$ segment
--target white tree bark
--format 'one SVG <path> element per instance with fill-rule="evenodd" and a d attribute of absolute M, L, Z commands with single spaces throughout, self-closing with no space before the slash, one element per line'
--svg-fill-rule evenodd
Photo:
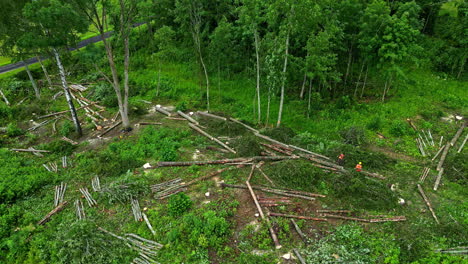
<path fill-rule="evenodd" d="M 54 48 L 52 48 L 55 57 L 61 80 L 64 91 L 65 96 L 70 109 L 71 116 L 74 123 L 77 134 L 80 136 L 82 135 L 82 131 L 80 123 L 75 109 L 67 82 L 64 68 L 63 67 L 58 51 Z"/>
<path fill-rule="evenodd" d="M 277 125 L 276 127 L 280 127 L 282 118 L 283 107 L 284 101 L 284 94 L 286 78 L 287 65 L 288 61 L 288 57 L 289 41 L 289 31 L 286 40 L 285 58 L 284 62 L 283 75 L 281 91 L 280 104 L 278 116 Z"/>
<path fill-rule="evenodd" d="M 52 84 L 51 79 L 46 68 L 41 59 L 40 56 L 36 56 L 37 59 L 40 64 L 45 76 L 50 88 L 52 88 Z"/>
<path fill-rule="evenodd" d="M 258 109 L 258 123 L 262 122 L 261 121 L 261 107 L 260 88 L 260 67 L 259 48 L 258 30 L 257 32 L 256 28 L 254 32 L 255 44 L 256 57 L 257 71 L 257 86 L 256 86 Z"/>
<path fill-rule="evenodd" d="M 24 61 L 23 63 L 24 67 L 27 73 L 34 90 L 36 98 L 39 99 L 40 99 L 40 92 L 38 87 L 33 77 L 31 72 L 28 67 L 28 66 Z"/>

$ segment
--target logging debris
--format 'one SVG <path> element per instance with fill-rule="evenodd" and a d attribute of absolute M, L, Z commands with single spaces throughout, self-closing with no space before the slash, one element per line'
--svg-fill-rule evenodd
<path fill-rule="evenodd" d="M 50 151 L 46 150 L 38 150 L 31 147 L 27 149 L 10 149 L 10 151 L 23 152 L 35 152 L 46 153 L 50 153 Z"/>
<path fill-rule="evenodd" d="M 84 211 L 84 207 L 81 200 L 79 199 L 77 199 L 74 204 L 75 204 L 75 210 L 77 217 L 79 220 L 86 219 L 86 215 Z"/>
<path fill-rule="evenodd" d="M 430 168 L 429 167 L 425 167 L 423 170 L 423 171 L 419 179 L 420 182 L 423 183 L 428 175 L 430 171 Z"/>
<path fill-rule="evenodd" d="M 465 137 L 465 138 L 462 143 L 457 152 L 458 153 L 460 153 L 462 150 L 468 139 L 468 133 Z"/>
<path fill-rule="evenodd" d="M 143 211 L 142 215 L 145 222 L 147 226 L 150 230 L 154 237 L 155 234 L 156 236 L 156 234 L 146 214 Z"/>
<path fill-rule="evenodd" d="M 179 111 L 176 112 L 180 115 L 180 116 L 184 118 L 190 122 L 196 125 L 200 125 L 198 121 L 194 120 L 193 118 L 179 110 Z"/>
<path fill-rule="evenodd" d="M 147 261 L 142 263 L 156 263 L 158 262 L 153 258 L 157 257 L 157 251 L 161 249 L 163 245 L 154 241 L 146 239 L 134 234 L 130 233 L 127 234 L 123 237 L 115 234 L 101 227 L 98 227 L 98 231 L 99 230 L 118 239 L 123 241 L 128 247 L 134 250 L 138 253 L 140 257 Z"/>
<path fill-rule="evenodd" d="M 228 165 L 236 163 L 243 163 L 256 161 L 269 160 L 279 160 L 292 159 L 296 159 L 299 157 L 281 156 L 254 156 L 256 157 L 244 158 L 225 159 L 221 160 L 199 161 L 187 161 L 165 162 L 159 162 L 154 166 L 146 167 L 146 169 L 152 169 L 160 167 L 171 167 L 190 166 L 195 165 L 199 166 L 206 165 Z"/>
<path fill-rule="evenodd" d="M 308 243 L 308 241 L 307 237 L 302 231 L 293 218 L 290 219 L 296 231 L 304 242 L 307 243 Z"/>
<path fill-rule="evenodd" d="M 79 190 L 82 194 L 84 198 L 85 198 L 87 202 L 90 207 L 96 206 L 97 204 L 96 200 L 93 199 L 87 188 L 80 188 Z"/>
<path fill-rule="evenodd" d="M 288 197 L 300 198 L 302 199 L 314 201 L 317 194 L 306 195 L 293 193 L 287 190 L 276 189 L 272 189 L 258 186 L 252 186 L 253 189 L 265 192 L 271 193 Z M 221 183 L 221 187 L 234 188 L 243 189 L 247 189 L 249 188 L 245 185 L 236 185 Z M 315 196 L 310 196 L 313 195 Z"/>
<path fill-rule="evenodd" d="M 193 124 L 189 123 L 189 125 L 190 127 L 213 141 L 214 141 L 229 151 L 235 154 L 237 152 L 231 148 L 224 143 L 222 142 L 218 139 L 212 136 L 197 126 Z"/>
<path fill-rule="evenodd" d="M 63 203 L 65 191 L 66 191 L 67 185 L 66 183 L 61 182 L 61 184 L 56 186 L 55 187 L 54 205 L 55 208 L 57 206 L 61 203 Z"/>
<path fill-rule="evenodd" d="M 62 168 L 67 168 L 68 166 L 68 160 L 67 156 L 64 156 L 61 158 L 62 162 Z"/>
<path fill-rule="evenodd" d="M 467 122 L 463 122 L 463 123 L 456 133 L 453 138 L 450 142 L 450 145 L 453 146 L 454 146 L 456 142 L 461 135 L 463 131 L 467 124 Z"/>
<path fill-rule="evenodd" d="M 225 121 L 229 120 L 225 117 L 223 117 L 206 112 L 198 111 L 196 113 L 203 116 L 212 118 L 224 121 Z"/>
<path fill-rule="evenodd" d="M 98 176 L 97 176 L 93 178 L 91 182 L 93 190 L 96 192 L 100 192 L 101 191 L 100 180 Z"/>
<path fill-rule="evenodd" d="M 102 137 L 118 126 L 123 122 L 121 121 L 118 122 L 114 124 L 110 127 L 104 131 L 104 132 L 99 135 L 98 134 L 98 138 Z"/>
<path fill-rule="evenodd" d="M 439 171 L 437 176 L 436 179 L 433 189 L 435 191 L 437 191 L 438 187 L 439 187 L 442 175 L 444 171 L 444 168 L 441 168 Z"/>
<path fill-rule="evenodd" d="M 131 206 L 135 221 L 140 222 L 138 221 L 143 221 L 143 218 L 139 203 L 137 199 L 131 199 Z"/>
<path fill-rule="evenodd" d="M 295 248 L 293 250 L 294 253 L 297 257 L 301 264 L 306 264 L 305 260 L 304 259 L 300 254 L 298 250 Z"/>
<path fill-rule="evenodd" d="M 4 94 L 0 88 L 0 94 L 5 102 L 7 106 L 8 105 L 9 107 L 10 103 L 7 98 Z"/>
<path fill-rule="evenodd" d="M 41 225 L 42 225 L 49 221 L 52 215 L 53 215 L 63 210 L 68 203 L 67 201 L 63 201 L 65 202 L 61 203 L 45 216 L 36 224 Z"/>
<path fill-rule="evenodd" d="M 72 141 L 74 140 L 68 138 L 64 136 L 60 139 L 62 140 L 69 143 L 73 145 L 78 145 L 79 143 L 75 141 Z"/>
<path fill-rule="evenodd" d="M 437 224 L 439 224 L 439 221 L 432 207 L 432 206 L 420 184 L 417 184 L 418 189 L 420 193 L 431 213 Z"/>

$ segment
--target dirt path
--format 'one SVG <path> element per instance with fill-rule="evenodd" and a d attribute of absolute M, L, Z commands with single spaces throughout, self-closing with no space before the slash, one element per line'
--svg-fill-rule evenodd
<path fill-rule="evenodd" d="M 367 148 L 370 150 L 375 152 L 379 152 L 383 153 L 391 158 L 398 160 L 400 160 L 417 164 L 419 164 L 422 162 L 421 161 L 414 157 L 400 153 L 397 153 L 391 150 L 386 148 L 380 147 L 373 145 L 371 145 Z"/>

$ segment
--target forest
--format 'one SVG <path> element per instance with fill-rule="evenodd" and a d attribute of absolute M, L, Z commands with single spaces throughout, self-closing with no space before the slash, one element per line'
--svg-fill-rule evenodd
<path fill-rule="evenodd" d="M 467 199 L 468 151 L 468 92 L 466 64 L 468 56 L 468 2 L 461 0 L 49 0 L 0 0 L 0 263 L 128 263 L 137 264 L 168 263 L 221 264 L 410 263 L 415 264 L 468 263 L 468 205 Z"/>

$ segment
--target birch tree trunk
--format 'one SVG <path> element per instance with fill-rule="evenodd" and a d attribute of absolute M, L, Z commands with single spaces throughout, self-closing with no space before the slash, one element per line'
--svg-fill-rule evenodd
<path fill-rule="evenodd" d="M 25 69 L 27 73 L 34 90 L 36 98 L 39 99 L 40 99 L 40 92 L 38 87 L 34 79 L 30 70 L 29 69 L 27 64 L 23 61 L 23 64 Z"/>
<path fill-rule="evenodd" d="M 280 104 L 278 116 L 277 125 L 276 127 L 280 127 L 281 123 L 283 109 L 284 99 L 284 94 L 286 78 L 287 65 L 288 59 L 289 38 L 289 30 L 287 36 L 286 40 L 285 58 L 283 71 L 283 75 L 281 91 Z"/>
<path fill-rule="evenodd" d="M 54 54 L 59 72 L 66 99 L 69 106 L 70 111 L 75 127 L 76 131 L 79 136 L 82 136 L 82 131 L 80 123 L 75 109 L 67 82 L 64 68 L 63 67 L 58 51 L 54 48 L 52 50 Z"/>
<path fill-rule="evenodd" d="M 304 99 L 303 98 L 305 91 L 305 87 L 307 80 L 307 75 L 308 74 L 304 73 L 304 78 L 303 83 L 301 89 L 300 95 L 300 99 Z"/>
<path fill-rule="evenodd" d="M 367 63 L 366 70 L 364 81 L 361 92 L 360 98 L 364 97 L 363 96 L 364 90 L 367 82 L 368 72 L 369 66 Z"/>
<path fill-rule="evenodd" d="M 363 63 L 361 67 L 361 69 L 358 77 L 358 81 L 357 81 L 354 93 L 354 97 L 358 96 L 357 95 L 357 91 L 359 86 L 359 83 L 361 79 L 362 74 L 364 67 L 365 64 Z"/>
<path fill-rule="evenodd" d="M 40 56 L 36 56 L 37 59 L 40 64 L 45 76 L 50 88 L 52 87 L 52 84 L 51 79 L 46 68 L 41 59 Z"/>
<path fill-rule="evenodd" d="M 308 98 L 308 107 L 307 118 L 310 118 L 311 103 L 311 99 L 312 83 L 312 79 L 310 79 L 309 91 Z"/>
<path fill-rule="evenodd" d="M 128 117 L 128 107 L 129 85 L 129 70 L 130 58 L 129 45 L 130 25 L 129 21 L 125 22 L 124 17 L 125 5 L 123 0 L 119 1 L 121 7 L 120 14 L 121 30 L 123 35 L 124 47 L 124 90 L 123 107 L 124 115 L 122 115 L 122 124 L 124 128 L 130 127 L 130 123 Z"/>
<path fill-rule="evenodd" d="M 261 121 L 261 107 L 260 88 L 260 67 L 259 48 L 258 30 L 257 32 L 256 28 L 254 32 L 255 44 L 256 59 L 257 69 L 257 79 L 256 88 L 258 103 L 258 123 L 262 122 Z"/>

